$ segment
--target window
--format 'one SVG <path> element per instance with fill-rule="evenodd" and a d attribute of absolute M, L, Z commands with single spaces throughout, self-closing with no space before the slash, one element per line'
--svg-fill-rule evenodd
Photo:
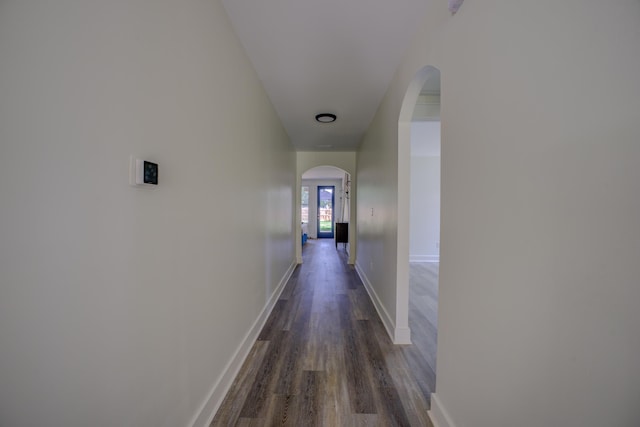
<path fill-rule="evenodd" d="M 304 223 L 308 223 L 309 219 L 309 187 L 307 186 L 302 186 L 301 199 L 301 222 Z"/>

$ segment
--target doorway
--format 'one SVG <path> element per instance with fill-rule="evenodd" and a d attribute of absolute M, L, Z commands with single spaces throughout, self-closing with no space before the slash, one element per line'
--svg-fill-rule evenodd
<path fill-rule="evenodd" d="M 334 214 L 335 192 L 335 186 L 318 186 L 317 191 L 318 210 L 317 215 L 317 238 L 334 238 Z"/>
<path fill-rule="evenodd" d="M 337 234 L 336 223 L 348 223 L 348 232 L 347 243 L 343 245 L 349 255 L 349 264 L 354 264 L 356 248 L 355 233 L 355 225 L 356 219 L 353 211 L 355 204 L 357 190 L 352 173 L 355 168 L 355 152 L 350 158 L 343 153 L 337 153 L 335 161 L 346 168 L 325 164 L 326 159 L 316 160 L 314 156 L 310 156 L 310 161 L 302 161 L 309 153 L 298 153 L 301 171 L 299 185 L 300 190 L 308 187 L 308 198 L 300 191 L 300 199 L 298 199 L 301 209 L 297 210 L 300 214 L 300 241 L 306 232 L 308 239 L 312 241 L 317 238 L 318 220 L 318 204 L 317 190 L 319 186 L 333 186 L 334 190 L 333 216 L 334 232 L 334 239 Z M 303 245 L 296 245 L 296 257 L 298 263 L 302 263 Z M 352 162 L 352 166 L 348 165 L 344 160 Z M 304 209 L 307 204 L 302 202 L 308 202 L 308 208 Z M 321 165 L 316 165 L 319 161 Z"/>
<path fill-rule="evenodd" d="M 441 187 L 440 154 L 441 137 L 440 132 L 440 71 L 434 67 L 426 66 L 417 73 L 406 92 L 399 120 L 398 145 L 398 215 L 405 220 L 398 224 L 397 292 L 398 304 L 397 323 L 402 326 L 406 325 L 409 336 L 401 336 L 412 343 L 411 350 L 415 359 L 428 368 L 428 375 L 420 385 L 426 396 L 434 392 L 436 381 L 436 371 L 439 283 L 440 241 L 440 191 Z"/>

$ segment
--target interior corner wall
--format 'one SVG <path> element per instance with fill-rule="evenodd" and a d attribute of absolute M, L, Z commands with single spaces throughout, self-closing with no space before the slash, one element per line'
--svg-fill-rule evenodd
<path fill-rule="evenodd" d="M 294 264 L 295 152 L 218 0 L 146 2 L 135 0 L 47 2 L 0 1 L 0 257 L 0 426 L 179 426 L 207 424 L 212 396 L 224 395 L 224 377 L 253 329 Z M 159 185 L 153 189 L 129 186 L 129 155 L 159 163 Z"/>
<path fill-rule="evenodd" d="M 640 73 L 640 2 L 624 0 L 614 2 L 489 0 L 481 2 L 466 2 L 454 16 L 449 13 L 444 2 L 434 2 L 398 70 L 358 152 L 358 254 L 356 264 L 365 271 L 390 317 L 395 316 L 395 278 L 397 213 L 398 117 L 407 87 L 420 69 L 430 64 L 442 72 L 442 195 L 437 390 L 432 400 L 440 427 L 536 426 L 540 425 L 629 427 L 640 425 L 637 403 L 640 399 L 640 334 L 639 288 L 640 219 L 640 143 L 640 87 L 636 78 Z"/>

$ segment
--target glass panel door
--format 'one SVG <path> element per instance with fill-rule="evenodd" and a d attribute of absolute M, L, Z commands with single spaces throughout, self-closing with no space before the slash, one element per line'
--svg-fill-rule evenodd
<path fill-rule="evenodd" d="M 306 225 L 309 221 L 309 186 L 301 186 L 301 222 Z"/>
<path fill-rule="evenodd" d="M 318 186 L 317 190 L 318 194 L 317 237 L 320 238 L 334 238 L 334 202 L 335 186 Z"/>

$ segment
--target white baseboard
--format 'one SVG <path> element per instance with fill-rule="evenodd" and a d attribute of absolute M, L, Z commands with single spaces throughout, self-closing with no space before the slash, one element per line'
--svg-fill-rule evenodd
<path fill-rule="evenodd" d="M 201 406 L 189 425 L 191 427 L 208 427 L 212 421 L 224 398 L 228 392 L 233 382 L 261 331 L 292 274 L 297 266 L 297 262 L 293 261 L 263 309 L 225 367 L 222 373 L 211 389 L 207 398 Z"/>
<path fill-rule="evenodd" d="M 422 262 L 424 263 L 439 262 L 439 255 L 410 255 L 409 260 L 409 262 L 421 263 Z"/>
<path fill-rule="evenodd" d="M 411 339 L 411 337 L 410 328 L 404 328 L 396 327 L 394 330 L 394 335 L 393 340 L 394 344 L 412 344 Z"/>
<path fill-rule="evenodd" d="M 428 415 L 433 423 L 434 427 L 456 427 L 448 413 L 443 406 L 436 393 L 431 393 L 431 408 L 428 412 Z"/>
<path fill-rule="evenodd" d="M 370 298 L 373 303 L 380 318 L 389 336 L 394 344 L 410 344 L 410 328 L 396 328 L 394 320 L 389 315 L 382 302 L 378 296 L 366 275 L 357 262 L 356 262 L 355 267 L 357 273 L 364 285 Z"/>

